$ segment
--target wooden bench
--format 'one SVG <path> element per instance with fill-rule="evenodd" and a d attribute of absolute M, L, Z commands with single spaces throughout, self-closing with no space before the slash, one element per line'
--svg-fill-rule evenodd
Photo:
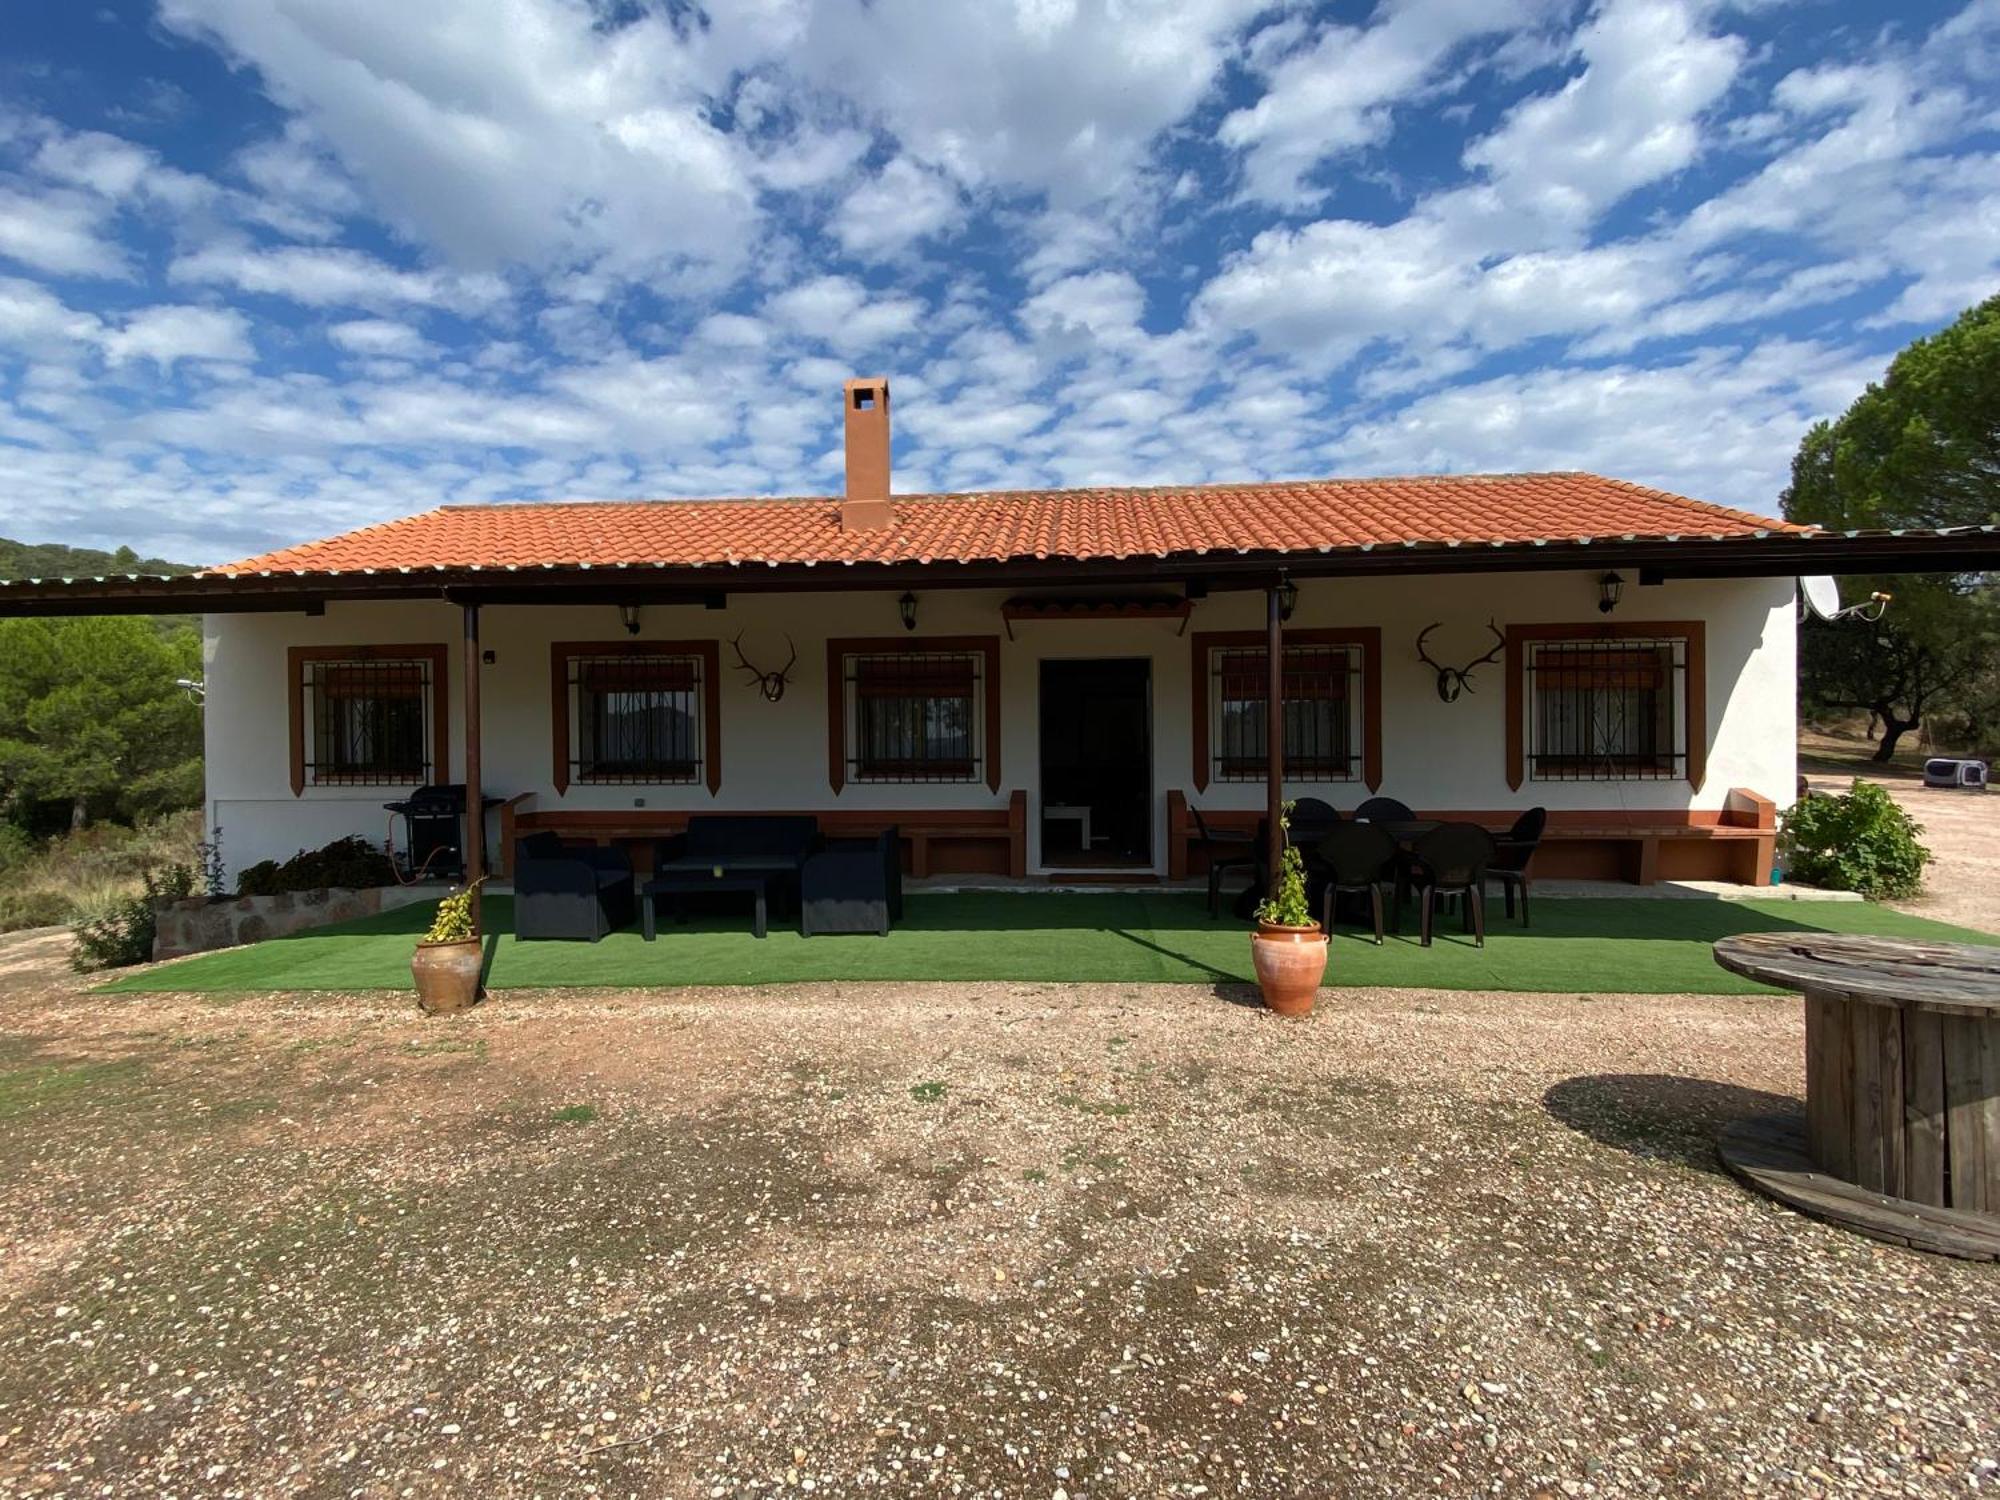
<path fill-rule="evenodd" d="M 1027 798 L 1025 790 L 1015 789 L 1005 807 L 982 809 L 861 810 L 855 809 L 806 810 L 827 837 L 871 837 L 894 825 L 905 847 L 905 871 L 915 878 L 938 873 L 1003 873 L 1018 878 L 1025 875 L 1027 848 Z M 689 810 L 645 809 L 579 809 L 539 806 L 536 793 L 523 793 L 507 800 L 500 809 L 500 837 L 494 865 L 502 875 L 517 838 L 534 831 L 553 831 L 563 837 L 605 844 L 653 841 L 685 830 Z M 649 850 L 634 862 L 650 872 Z"/>
<path fill-rule="evenodd" d="M 1741 788 L 1730 791 L 1724 808 L 1687 813 L 1553 811 L 1533 868 L 1537 878 L 1598 878 L 1649 886 L 1664 878 L 1722 880 L 1749 885 L 1767 885 L 1775 855 L 1776 808 L 1771 799 Z M 1175 880 L 1203 872 L 1190 850 L 1199 837 L 1183 793 L 1169 791 L 1169 874 Z M 1496 830 L 1508 827 L 1521 809 L 1509 811 L 1420 812 L 1419 816 L 1475 822 Z M 1211 829 L 1254 830 L 1263 814 L 1257 811 L 1203 811 Z"/>

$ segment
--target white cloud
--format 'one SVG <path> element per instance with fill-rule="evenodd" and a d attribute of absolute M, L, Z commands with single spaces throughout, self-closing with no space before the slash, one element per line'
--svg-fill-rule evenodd
<path fill-rule="evenodd" d="M 1229 53 L 1232 31 L 1263 8 L 1263 0 L 1029 0 L 1017 4 L 942 5 L 930 0 L 878 0 L 868 5 L 809 5 L 809 30 L 800 43 L 796 65 L 822 87 L 843 93 L 896 137 L 915 160 L 946 170 L 966 186 L 1044 192 L 1057 209 L 1085 205 L 1125 189 L 1161 131 L 1183 119 L 1210 89 Z"/>
<path fill-rule="evenodd" d="M 425 305 L 474 310 L 500 303 L 507 291 L 498 277 L 400 269 L 356 251 L 333 248 L 282 247 L 271 250 L 218 244 L 175 259 L 168 270 L 175 282 L 228 286 L 250 293 L 280 297 L 308 306 L 360 306 Z"/>
<path fill-rule="evenodd" d="M 1879 369 L 1879 358 L 1827 347 L 1779 340 L 1744 349 L 1708 348 L 1663 365 L 1548 369 L 1480 381 L 1423 397 L 1382 418 L 1358 422 L 1327 447 L 1326 456 L 1344 472 L 1383 472 L 1593 470 L 1727 504 L 1774 513 L 1801 433 L 1813 420 L 1846 403 Z"/>
<path fill-rule="evenodd" d="M 433 352 L 433 346 L 413 327 L 405 323 L 386 319 L 360 319 L 333 324 L 327 331 L 330 340 L 347 353 L 374 358 L 419 359 Z"/>
<path fill-rule="evenodd" d="M 154 167 L 153 154 L 118 137 L 92 131 L 70 133 L 56 131 L 47 136 L 34 157 L 34 168 L 48 178 L 86 188 L 107 198 L 122 198 L 134 192 Z"/>
<path fill-rule="evenodd" d="M 94 315 L 71 309 L 40 284 L 17 278 L 0 277 L 0 344 L 23 348 L 59 348 L 93 342 L 100 322 Z"/>
<path fill-rule="evenodd" d="M 115 244 L 102 237 L 101 228 L 104 215 L 101 205 L 75 193 L 47 191 L 30 195 L 0 186 L 0 257 L 8 257 L 35 269 L 65 276 L 122 277 L 130 273 L 126 257 Z"/>
<path fill-rule="evenodd" d="M 101 340 L 107 361 L 115 365 L 147 360 L 164 371 L 182 360 L 242 362 L 255 358 L 248 320 L 236 310 L 184 305 L 150 307 L 132 315 L 121 326 L 106 333 Z"/>
<path fill-rule="evenodd" d="M 1283 206 L 1307 205 L 1325 196 L 1325 189 L 1307 186 L 1305 179 L 1320 163 L 1387 138 L 1395 105 L 1411 103 L 1436 80 L 1454 54 L 1468 43 L 1524 27 L 1549 8 L 1542 0 L 1395 0 L 1380 7 L 1371 25 L 1327 23 L 1306 41 L 1297 16 L 1284 15 L 1253 38 L 1249 52 L 1266 89 L 1255 104 L 1230 112 L 1217 132 L 1222 143 L 1245 152 L 1245 191 L 1250 198 Z"/>
<path fill-rule="evenodd" d="M 300 0 L 279 8 L 259 0 L 163 0 L 160 17 L 175 30 L 212 41 L 256 70 L 268 91 L 326 142 L 391 223 L 465 267 L 493 270 L 513 263 L 540 268 L 606 262 L 642 275 L 740 265 L 753 238 L 756 219 L 750 155 L 712 123 L 707 112 L 728 74 L 715 46 L 684 37 L 668 15 L 648 13 L 624 25 L 602 25 L 591 8 L 558 0 L 514 0 L 500 13 L 485 0 L 441 0 L 413 7 L 402 0 Z"/>
<path fill-rule="evenodd" d="M 924 309 L 919 299 L 896 294 L 871 294 L 857 281 L 848 277 L 828 275 L 800 284 L 767 300 L 767 314 L 788 330 L 848 354 L 865 352 L 915 331 Z"/>
<path fill-rule="evenodd" d="M 1687 0 L 1608 0 L 1577 38 L 1577 49 L 1587 62 L 1586 70 L 1555 93 L 1533 97 L 1515 107 L 1497 130 L 1467 149 L 1467 164 L 1489 170 L 1504 199 L 1552 225 L 1583 228 L 1632 190 L 1681 171 L 1694 161 L 1702 146 L 1701 119 L 1731 85 L 1748 49 L 1739 38 L 1711 34 L 1701 26 L 1701 9 Z"/>
<path fill-rule="evenodd" d="M 871 260 L 905 249 L 914 242 L 931 237 L 956 225 L 963 218 L 957 192 L 940 174 L 922 168 L 905 156 L 890 161 L 878 174 L 856 187 L 838 208 L 831 221 L 831 231 L 850 255 Z"/>

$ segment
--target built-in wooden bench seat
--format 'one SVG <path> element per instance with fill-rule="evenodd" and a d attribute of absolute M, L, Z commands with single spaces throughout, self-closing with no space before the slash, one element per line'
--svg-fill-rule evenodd
<path fill-rule="evenodd" d="M 828 837 L 867 837 L 896 826 L 905 850 L 905 871 L 916 878 L 938 873 L 992 873 L 1020 877 L 1026 874 L 1027 802 L 1025 790 L 1016 789 L 1002 808 L 958 810 L 807 810 Z M 689 810 L 647 809 L 577 809 L 560 805 L 542 806 L 536 794 L 526 793 L 507 800 L 500 810 L 500 842 L 494 863 L 503 870 L 518 837 L 534 831 L 553 831 L 564 837 L 606 844 L 625 842 L 641 845 L 685 830 Z M 634 849 L 635 867 L 650 870 L 651 849 Z M 777 813 L 784 809 L 740 810 Z"/>
<path fill-rule="evenodd" d="M 1775 853 L 1776 809 L 1771 799 L 1741 788 L 1730 791 L 1724 808 L 1675 814 L 1661 811 L 1553 811 L 1533 868 L 1537 878 L 1614 879 L 1647 886 L 1661 879 L 1700 879 L 1759 885 L 1768 883 Z M 1205 872 L 1205 864 L 1195 848 L 1199 836 L 1183 795 L 1169 792 L 1169 860 L 1172 879 Z M 1510 826 L 1519 811 L 1419 811 L 1419 817 L 1469 821 L 1498 830 Z M 1262 816 L 1258 811 L 1213 811 L 1202 809 L 1211 830 L 1254 831 Z"/>

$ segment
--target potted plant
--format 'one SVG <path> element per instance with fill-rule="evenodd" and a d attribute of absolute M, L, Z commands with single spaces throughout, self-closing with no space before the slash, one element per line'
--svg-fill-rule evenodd
<path fill-rule="evenodd" d="M 477 882 L 442 899 L 431 927 L 415 949 L 411 965 L 420 1007 L 431 1014 L 448 1014 L 468 1009 L 478 997 L 483 950 L 473 922 Z"/>
<path fill-rule="evenodd" d="M 1257 926 L 1251 937 L 1253 965 L 1266 1006 L 1280 1015 L 1308 1016 L 1328 960 L 1328 939 L 1310 913 L 1302 855 L 1289 843 L 1290 804 L 1286 803 L 1280 821 L 1283 840 L 1279 877 L 1273 894 L 1256 908 Z"/>

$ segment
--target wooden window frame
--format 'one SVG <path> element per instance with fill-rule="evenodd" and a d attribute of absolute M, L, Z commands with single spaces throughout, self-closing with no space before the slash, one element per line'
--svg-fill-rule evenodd
<path fill-rule="evenodd" d="M 718 793 L 722 782 L 722 744 L 719 681 L 719 645 L 714 639 L 670 641 L 555 641 L 550 648 L 552 784 L 558 797 L 565 794 L 572 784 L 570 772 L 570 664 L 574 657 L 697 657 L 702 664 L 702 780 L 637 783 L 626 780 L 601 783 L 607 785 L 656 785 L 664 788 L 704 785 L 711 796 Z M 601 784 L 585 779 L 581 785 Z"/>
<path fill-rule="evenodd" d="M 306 773 L 306 726 L 304 668 L 308 663 L 348 661 L 370 663 L 404 660 L 427 662 L 431 673 L 430 715 L 432 775 L 440 779 L 449 777 L 449 649 L 443 642 L 288 647 L 286 659 L 290 787 L 295 797 L 302 797 L 308 784 Z M 421 782 L 343 780 L 334 782 L 313 782 L 313 786 L 415 786 Z"/>
<path fill-rule="evenodd" d="M 1282 645 L 1355 647 L 1360 651 L 1361 703 L 1361 781 L 1371 794 L 1379 791 L 1383 781 L 1381 657 L 1380 627 L 1348 627 L 1287 629 L 1282 632 Z M 1210 751 L 1211 697 L 1211 654 L 1218 649 L 1268 649 L 1267 631 L 1194 632 L 1191 637 L 1192 719 L 1193 762 L 1191 782 L 1196 791 L 1206 791 L 1214 775 Z M 1229 782 L 1233 785 L 1251 785 L 1247 782 Z"/>
<path fill-rule="evenodd" d="M 1001 784 L 1001 712 L 1000 639 L 998 635 L 927 637 L 905 636 L 896 637 L 830 638 L 827 642 L 827 673 L 829 784 L 836 795 L 845 788 L 848 756 L 845 658 L 854 655 L 975 655 L 982 656 L 985 782 L 990 791 L 997 793 Z M 934 786 L 977 785 L 978 781 L 897 783 L 870 781 L 856 783 L 863 785 L 913 784 Z"/>
<path fill-rule="evenodd" d="M 1570 622 L 1508 625 L 1506 632 L 1506 771 L 1509 788 L 1518 792 L 1527 780 L 1525 749 L 1527 702 L 1527 663 L 1529 645 L 1549 642 L 1636 639 L 1680 639 L 1686 643 L 1680 712 L 1686 733 L 1685 778 L 1691 789 L 1699 793 L 1706 780 L 1709 733 L 1706 708 L 1705 622 L 1698 620 L 1647 620 L 1624 622 Z M 1640 777 L 1631 781 L 1669 784 L 1672 778 Z M 1598 784 L 1628 784 L 1623 778 L 1612 778 Z"/>

